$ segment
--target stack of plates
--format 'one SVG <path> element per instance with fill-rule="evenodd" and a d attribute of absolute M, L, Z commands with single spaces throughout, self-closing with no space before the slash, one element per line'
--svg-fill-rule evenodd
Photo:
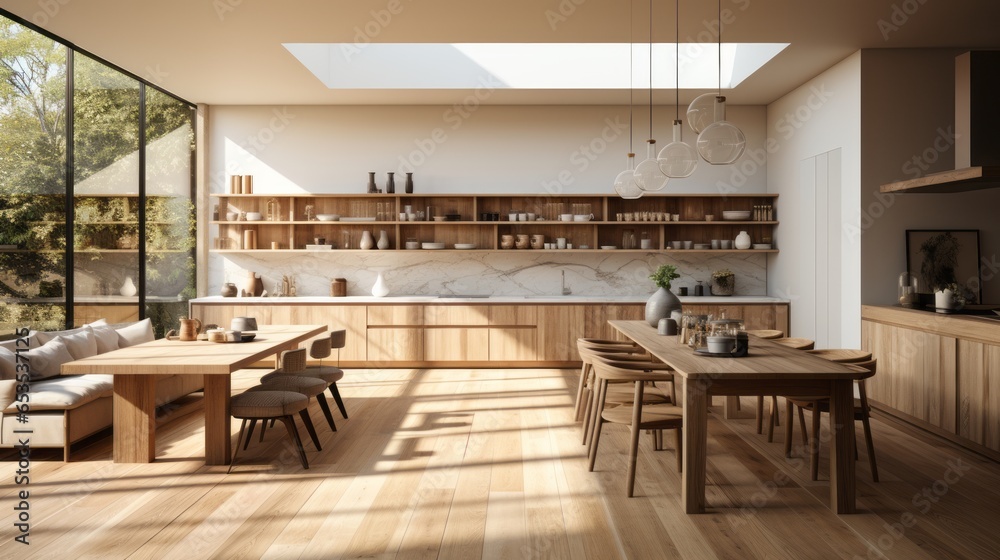
<path fill-rule="evenodd" d="M 374 221 L 377 219 L 374 217 L 341 217 L 339 221 L 346 222 L 365 222 Z"/>
<path fill-rule="evenodd" d="M 617 249 L 617 247 L 613 245 L 608 245 L 604 246 L 600 246 L 600 249 L 605 250 L 612 250 Z"/>
<path fill-rule="evenodd" d="M 706 250 L 711 249 L 711 244 L 697 243 L 693 245 L 694 249 L 699 250 Z"/>
<path fill-rule="evenodd" d="M 772 249 L 772 245 L 770 244 L 753 244 L 751 249 L 758 250 L 768 250 Z"/>
<path fill-rule="evenodd" d="M 338 221 L 340 218 L 340 216 L 336 214 L 316 214 L 317 220 L 322 221 Z"/>
<path fill-rule="evenodd" d="M 331 250 L 333 245 L 328 244 L 308 244 L 304 247 L 308 250 Z"/>
<path fill-rule="evenodd" d="M 445 243 L 429 242 L 425 242 L 421 244 L 422 249 L 444 249 L 446 245 Z"/>
<path fill-rule="evenodd" d="M 471 250 L 476 249 L 476 245 L 475 244 L 467 243 L 456 243 L 455 245 L 454 243 L 454 248 L 460 250 Z"/>
<path fill-rule="evenodd" d="M 751 215 L 751 211 L 722 211 L 723 219 L 730 221 L 740 221 L 749 220 Z"/>

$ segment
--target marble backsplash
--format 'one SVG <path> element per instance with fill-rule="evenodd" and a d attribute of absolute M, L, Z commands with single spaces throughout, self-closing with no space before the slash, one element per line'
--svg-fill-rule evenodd
<path fill-rule="evenodd" d="M 571 253 L 520 251 L 494 252 L 376 251 L 349 252 L 270 252 L 212 254 L 209 263 L 209 295 L 219 295 L 223 282 L 234 282 L 239 289 L 245 285 L 248 271 L 260 272 L 269 295 L 284 274 L 295 278 L 298 296 L 329 296 L 331 278 L 346 278 L 349 295 L 369 295 L 378 273 L 382 272 L 392 295 L 484 295 L 503 296 L 560 294 L 563 271 L 573 295 L 588 296 L 652 294 L 654 286 L 647 276 L 661 264 L 670 263 L 677 265 L 681 277 L 673 282 L 673 292 L 684 286 L 693 287 L 699 279 L 704 281 L 707 296 L 710 275 L 715 270 L 727 268 L 736 275 L 735 295 L 754 296 L 766 295 L 766 255 L 729 253 L 709 256 L 705 254 L 688 255 L 664 253 Z"/>

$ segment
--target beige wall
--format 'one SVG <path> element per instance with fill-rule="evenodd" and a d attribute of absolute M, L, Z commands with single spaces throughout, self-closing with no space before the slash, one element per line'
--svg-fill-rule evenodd
<path fill-rule="evenodd" d="M 862 301 L 867 304 L 892 304 L 897 302 L 897 277 L 906 268 L 905 229 L 979 229 L 982 256 L 987 263 L 997 263 L 1000 249 L 1000 222 L 997 218 L 1000 190 L 995 189 L 972 193 L 879 195 L 878 190 L 881 184 L 954 168 L 954 149 L 947 140 L 954 123 L 954 57 L 962 51 L 951 49 L 914 49 L 862 50 L 862 211 L 860 221 L 862 236 Z M 984 283 L 983 295 L 986 302 L 1000 302 L 1000 280 L 986 280 L 998 272 L 988 265 L 983 271 Z"/>

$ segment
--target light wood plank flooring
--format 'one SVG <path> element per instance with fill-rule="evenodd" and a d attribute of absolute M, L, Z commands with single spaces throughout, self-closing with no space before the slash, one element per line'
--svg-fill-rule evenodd
<path fill-rule="evenodd" d="M 268 431 L 263 444 L 253 442 L 232 473 L 202 464 L 203 416 L 199 411 L 180 417 L 158 430 L 157 462 L 148 466 L 110 463 L 110 437 L 74 452 L 74 462 L 63 464 L 60 451 L 37 450 L 31 459 L 31 546 L 14 543 L 15 462 L 8 452 L 2 464 L 2 521 L 0 525 L 0 558 L 390 558 L 407 559 L 538 558 L 595 559 L 630 558 L 997 558 L 1000 554 L 1000 468 L 996 463 L 875 417 L 873 424 L 881 483 L 872 483 L 863 444 L 858 463 L 859 515 L 837 516 L 828 511 L 827 456 L 824 448 L 819 482 L 810 482 L 808 461 L 800 448 L 793 459 L 783 458 L 783 424 L 771 445 L 754 432 L 754 420 L 721 420 L 718 406 L 710 413 L 707 494 L 709 514 L 693 516 L 681 514 L 679 480 L 670 436 L 664 451 L 654 452 L 648 435 L 641 438 L 635 499 L 625 498 L 627 430 L 617 425 L 605 428 L 595 473 L 588 473 L 578 426 L 572 420 L 576 370 L 351 370 L 341 385 L 352 418 L 338 421 L 339 432 L 332 434 L 314 403 L 312 411 L 324 451 L 317 452 L 306 442 L 311 469 L 302 470 L 281 429 Z M 235 392 L 256 383 L 256 372 L 237 374 Z"/>

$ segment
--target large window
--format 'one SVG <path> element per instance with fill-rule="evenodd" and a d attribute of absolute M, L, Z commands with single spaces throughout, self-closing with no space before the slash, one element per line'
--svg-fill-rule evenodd
<path fill-rule="evenodd" d="M 50 330 L 79 325 L 103 318 L 113 323 L 151 317 L 158 335 L 175 326 L 195 288 L 194 248 L 193 105 L 160 91 L 86 53 L 76 51 L 22 23 L 0 17 L 0 195 L 0 339 L 10 335 L 18 325 Z"/>

